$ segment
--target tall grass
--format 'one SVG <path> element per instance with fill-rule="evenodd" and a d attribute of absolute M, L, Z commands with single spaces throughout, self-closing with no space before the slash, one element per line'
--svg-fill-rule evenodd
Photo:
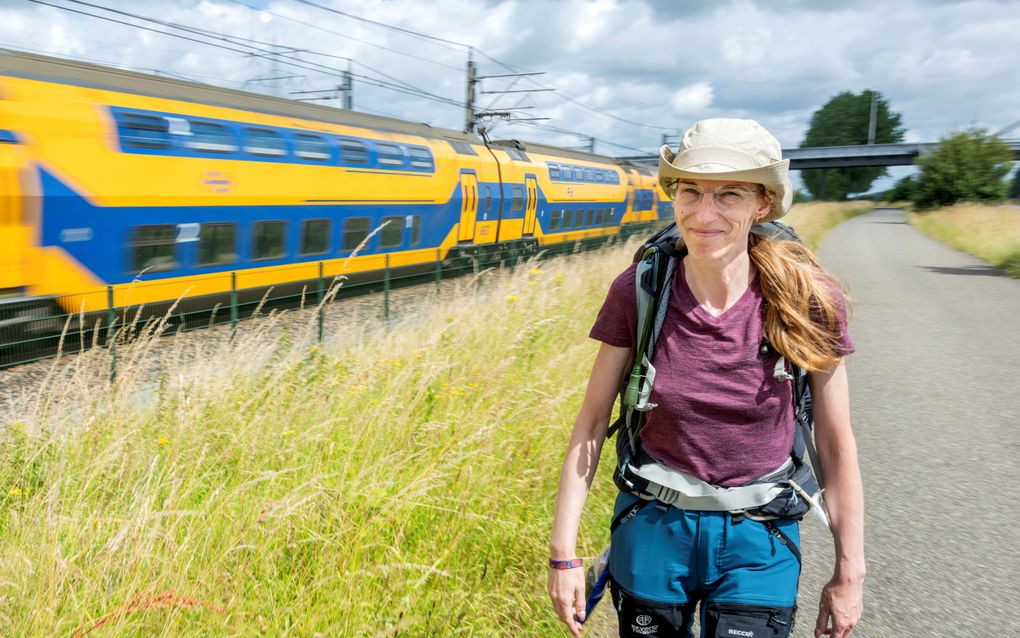
<path fill-rule="evenodd" d="M 561 457 L 597 345 L 584 337 L 612 279 L 631 258 L 633 244 L 461 280 L 449 301 L 428 303 L 386 329 L 354 313 L 322 348 L 315 347 L 315 325 L 278 316 L 248 322 L 232 342 L 226 332 L 139 341 L 121 349 L 118 383 L 108 383 L 106 353 L 96 350 L 56 363 L 37 391 L 23 396 L 0 421 L 0 633 L 23 636 L 541 636 L 563 634 L 543 593 L 548 536 Z M 580 553 L 593 556 L 605 543 L 613 492 L 606 460 L 586 509 Z"/>
<path fill-rule="evenodd" d="M 908 214 L 908 220 L 913 226 L 935 238 L 1001 269 L 1014 278 L 1020 278 L 1020 211 L 1015 208 L 970 204 L 961 204 L 950 207 L 924 212 L 913 212 Z"/>

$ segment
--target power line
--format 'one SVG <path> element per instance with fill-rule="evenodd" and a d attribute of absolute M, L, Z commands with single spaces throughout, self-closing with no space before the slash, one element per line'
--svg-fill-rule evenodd
<path fill-rule="evenodd" d="M 127 26 L 247 55 L 254 55 L 258 57 L 285 58 L 279 61 L 288 66 L 330 75 L 342 75 L 344 70 L 304 60 L 300 58 L 275 51 L 262 49 L 236 40 L 255 42 L 269 46 L 273 45 L 248 38 L 220 34 L 206 30 L 152 18 L 78 0 L 65 0 L 65 1 L 98 9 L 198 35 L 203 37 L 217 39 L 238 46 L 247 47 L 247 50 L 227 46 L 116 19 L 46 2 L 42 0 L 29 0 L 35 3 Z M 371 76 L 351 74 L 366 80 L 370 80 L 369 85 L 435 101 L 453 106 L 464 107 L 463 103 L 452 99 L 436 95 L 391 76 L 386 76 L 401 84 L 394 84 Z M 358 63 L 375 72 L 386 75 L 366 65 Z"/>
<path fill-rule="evenodd" d="M 254 39 L 222 34 L 212 31 L 157 19 L 79 0 L 64 0 L 72 3 L 106 11 L 177 30 L 247 48 L 244 50 L 157 29 L 38 0 L 29 0 L 35 3 L 164 35 L 219 48 L 237 53 L 277 59 L 288 66 L 330 75 L 343 75 L 343 70 L 271 50 L 260 49 L 244 42 L 253 42 L 266 46 L 274 46 Z M 478 52 L 483 57 L 515 73 L 522 73 L 518 68 L 496 59 L 469 45 L 372 20 L 305 0 L 294 0 L 300 3 L 339 15 L 409 35 Z M 463 102 L 437 95 L 373 68 L 363 63 L 354 61 L 359 65 L 392 81 L 391 82 L 367 75 L 356 75 L 369 85 L 458 107 L 466 106 Z M 604 112 L 570 95 L 559 92 L 560 97 L 598 116 L 638 127 L 668 131 L 675 129 L 641 123 Z M 351 60 L 345 57 L 302 49 L 301 52 L 338 59 Z M 528 77 L 530 82 L 541 90 L 550 91 L 557 89 L 544 86 Z M 603 140 L 610 145 L 631 150 L 638 150 L 631 147 Z M 230 0 L 252 10 L 260 11 L 238 0 Z M 279 16 L 309 26 L 316 26 L 293 19 Z M 572 135 L 581 134 L 560 130 Z"/>
<path fill-rule="evenodd" d="M 437 37 L 416 31 L 380 22 L 328 7 L 323 6 L 309 0 L 293 0 L 302 4 L 395 31 L 433 41 L 459 46 L 476 52 L 481 56 L 502 67 L 515 73 L 522 73 L 521 69 L 493 57 L 481 50 L 467 44 Z M 664 127 L 638 122 L 607 113 L 589 105 L 578 99 L 554 88 L 549 89 L 530 79 L 528 80 L 545 90 L 557 90 L 559 96 L 576 105 L 593 113 L 598 116 L 614 120 L 634 126 L 664 131 L 671 131 L 676 127 Z M 237 2 L 240 0 L 231 0 Z"/>
<path fill-rule="evenodd" d="M 227 82 L 220 76 L 204 76 L 191 74 L 187 75 L 179 74 L 163 70 L 145 67 L 130 67 L 118 61 L 98 59 L 94 57 L 86 58 L 47 49 L 40 49 L 18 45 L 17 49 L 8 49 L 11 50 L 24 51 L 52 56 L 58 55 L 63 58 L 89 63 L 100 63 L 109 67 L 130 70 L 136 70 L 149 72 L 155 75 L 163 75 L 193 82 L 203 82 L 207 80 L 215 80 L 221 82 Z M 182 53 L 175 51 L 169 51 L 173 53 Z"/>
<path fill-rule="evenodd" d="M 260 9 L 244 2 L 241 0 L 229 0 L 232 2 L 256 12 L 263 13 L 307 27 L 311 28 L 369 46 L 428 63 L 459 71 L 461 68 L 395 49 L 329 29 L 316 24 L 307 22 L 264 9 Z"/>
<path fill-rule="evenodd" d="M 293 1 L 346 17 L 378 26 L 395 31 L 433 41 L 458 46 L 467 49 L 472 49 L 472 46 L 462 43 L 433 36 L 419 32 L 376 21 L 318 4 L 309 0 L 295 0 Z"/>
<path fill-rule="evenodd" d="M 607 140 L 603 138 L 597 138 L 575 131 L 573 131 L 547 124 L 536 124 L 521 120 L 511 120 L 511 123 L 518 122 L 525 126 L 550 130 L 554 132 L 581 137 L 587 139 L 593 139 L 598 142 L 623 149 L 643 154 L 650 154 L 645 150 Z"/>

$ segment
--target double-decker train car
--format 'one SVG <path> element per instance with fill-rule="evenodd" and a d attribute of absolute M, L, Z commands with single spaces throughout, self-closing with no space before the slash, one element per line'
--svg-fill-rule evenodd
<path fill-rule="evenodd" d="M 436 262 L 474 255 L 526 250 L 618 233 L 631 224 L 643 224 L 671 215 L 653 175 L 645 169 L 604 156 L 515 141 L 489 142 L 462 132 L 205 85 L 27 54 L 3 53 L 0 60 L 0 295 L 8 299 L 59 299 L 64 312 L 94 312 L 105 308 L 165 302 L 187 295 L 214 299 L 232 289 L 262 289 L 339 275 L 370 278 L 385 269 L 400 275 L 434 270 Z"/>

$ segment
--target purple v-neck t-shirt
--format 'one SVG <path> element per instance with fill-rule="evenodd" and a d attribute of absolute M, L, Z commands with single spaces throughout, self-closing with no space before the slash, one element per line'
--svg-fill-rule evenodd
<path fill-rule="evenodd" d="M 673 279 L 669 307 L 652 360 L 657 372 L 650 401 L 658 406 L 649 412 L 641 438 L 646 452 L 659 462 L 717 485 L 728 486 L 743 485 L 781 466 L 790 455 L 794 431 L 793 405 L 791 384 L 773 377 L 778 354 L 772 349 L 763 354 L 763 296 L 755 279 L 737 302 L 717 318 L 700 306 L 687 285 L 682 261 Z M 636 335 L 636 265 L 631 266 L 614 280 L 589 336 L 613 346 L 633 348 Z M 843 318 L 839 326 L 843 356 L 855 352 Z"/>

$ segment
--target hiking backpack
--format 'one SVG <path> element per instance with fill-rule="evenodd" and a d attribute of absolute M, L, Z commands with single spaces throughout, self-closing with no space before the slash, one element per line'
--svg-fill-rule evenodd
<path fill-rule="evenodd" d="M 790 382 L 796 426 L 789 462 L 775 472 L 749 485 L 730 488 L 715 486 L 657 463 L 644 452 L 640 439 L 647 413 L 656 406 L 649 401 L 655 375 L 653 361 L 656 342 L 668 308 L 671 283 L 678 263 L 686 253 L 674 222 L 647 240 L 636 253 L 637 334 L 634 364 L 621 390 L 619 418 L 610 426 L 607 436 L 617 435 L 616 447 L 618 458 L 613 480 L 621 490 L 633 493 L 645 501 L 655 500 L 687 509 L 726 511 L 758 520 L 801 518 L 813 508 L 827 526 L 828 521 L 820 501 L 823 478 L 813 442 L 811 401 L 807 372 L 789 362 L 780 352 L 774 371 L 775 378 Z M 777 220 L 752 226 L 751 232 L 775 240 L 802 241 L 791 227 Z M 763 341 L 763 351 L 775 349 L 768 342 Z"/>

